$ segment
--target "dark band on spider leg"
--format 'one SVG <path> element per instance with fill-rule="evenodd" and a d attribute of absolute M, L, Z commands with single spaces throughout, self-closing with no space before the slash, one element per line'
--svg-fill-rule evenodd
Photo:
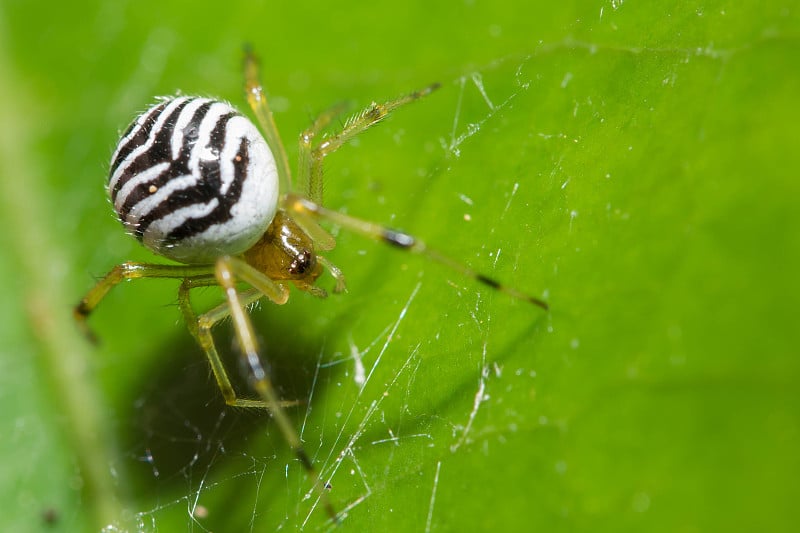
<path fill-rule="evenodd" d="M 417 241 L 412 236 L 405 233 L 389 229 L 385 229 L 381 236 L 384 241 L 396 247 L 407 249 L 414 247 Z"/>
<path fill-rule="evenodd" d="M 90 308 L 85 300 L 81 300 L 79 304 L 74 308 L 74 314 L 78 317 L 82 317 L 80 318 L 87 317 L 91 312 Z"/>
<path fill-rule="evenodd" d="M 535 297 L 527 295 L 518 291 L 502 285 L 497 281 L 482 274 L 476 274 L 475 276 L 476 280 L 492 288 L 493 289 L 505 292 L 513 296 L 524 300 L 545 310 L 550 309 L 547 303 Z"/>
<path fill-rule="evenodd" d="M 316 471 L 311 460 L 305 451 L 303 447 L 299 447 L 295 449 L 295 453 L 298 458 L 301 462 L 303 466 L 307 471 L 316 472 Z"/>
<path fill-rule="evenodd" d="M 494 289 L 502 289 L 501 284 L 497 281 L 493 279 L 481 274 L 477 274 L 476 279 L 480 282 Z"/>
<path fill-rule="evenodd" d="M 420 98 L 426 96 L 434 91 L 439 89 L 442 83 L 436 82 L 427 87 L 412 94 L 416 98 Z"/>
<path fill-rule="evenodd" d="M 332 521 L 336 524 L 340 523 L 340 518 L 333 507 L 331 503 L 328 499 L 324 491 L 332 488 L 330 483 L 322 481 L 313 465 L 311 460 L 302 446 L 298 446 L 294 448 L 295 454 L 311 477 L 315 479 L 316 488 L 320 491 L 319 495 L 323 502 L 325 508 Z"/>
<path fill-rule="evenodd" d="M 92 330 L 88 326 L 87 321 L 92 309 L 85 300 L 81 300 L 81 302 L 73 308 L 73 316 L 79 329 L 89 342 L 96 345 L 99 343 L 98 339 Z"/>
<path fill-rule="evenodd" d="M 533 297 L 528 297 L 528 302 L 530 303 L 538 306 L 546 311 L 549 310 L 549 305 L 545 302 L 537 298 Z"/>

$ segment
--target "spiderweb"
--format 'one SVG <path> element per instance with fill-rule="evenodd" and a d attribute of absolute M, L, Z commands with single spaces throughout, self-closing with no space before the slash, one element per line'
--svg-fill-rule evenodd
<path fill-rule="evenodd" d="M 352 288 L 350 294 L 331 298 L 345 302 L 346 312 L 309 336 L 298 335 L 287 341 L 284 333 L 305 323 L 319 301 L 289 303 L 288 310 L 266 305 L 254 311 L 255 324 L 266 346 L 264 355 L 284 399 L 300 399 L 303 403 L 287 408 L 345 523 L 357 517 L 380 516 L 378 523 L 408 526 L 430 532 L 440 521 L 440 483 L 448 483 L 450 465 L 468 449 L 467 463 L 477 448 L 485 456 L 528 416 L 509 407 L 489 418 L 484 412 L 490 404 L 501 405 L 508 391 L 537 377 L 531 365 L 506 370 L 500 356 L 535 324 L 538 314 L 514 301 L 509 304 L 527 317 L 494 340 L 494 326 L 487 300 L 496 305 L 498 298 L 464 279 L 423 262 L 388 254 L 341 232 L 340 249 L 350 248 L 349 257 L 376 255 L 376 261 L 402 262 L 398 285 L 372 290 Z M 267 415 L 224 407 L 208 374 L 204 358 L 186 336 L 167 351 L 183 353 L 163 380 L 142 385 L 145 392 L 132 408 L 127 459 L 152 498 L 152 506 L 134 511 L 140 532 L 186 527 L 189 531 L 299 529 L 316 529 L 330 527 L 306 476 Z M 528 186 L 512 176 L 496 181 L 506 189 L 487 199 L 467 185 L 454 183 L 461 169 L 475 166 L 469 146 L 487 130 L 503 126 L 518 99 L 529 88 L 528 58 L 512 58 L 453 79 L 443 90 L 445 104 L 438 103 L 444 127 L 436 138 L 422 141 L 435 164 L 419 182 L 426 196 L 446 195 L 451 217 L 462 226 L 452 231 L 480 232 L 477 248 L 445 251 L 467 261 L 477 253 L 489 275 L 500 267 L 516 269 L 520 261 L 515 239 L 500 236 L 509 229 L 506 215 L 516 209 Z M 351 286 L 386 268 L 375 262 L 366 275 L 343 264 Z M 223 325 L 215 333 L 221 347 L 230 347 L 231 330 Z M 469 225 L 483 211 L 494 215 L 481 230 Z M 436 304 L 443 292 L 456 306 L 444 313 Z M 404 216 L 425 217 L 424 207 L 409 205 Z M 379 308 L 379 318 L 360 318 L 362 312 Z M 386 135 L 396 139 L 398 134 L 385 125 Z M 428 240 L 430 231 L 415 231 Z M 388 185 L 378 195 L 391 193 Z M 238 390 L 247 390 L 241 379 Z"/>
<path fill-rule="evenodd" d="M 322 303 L 296 294 L 284 308 L 265 305 L 252 314 L 281 397 L 302 402 L 288 409 L 347 526 L 357 530 L 552 530 L 556 524 L 601 528 L 606 523 L 702 529 L 704 524 L 783 523 L 797 486 L 791 475 L 797 433 L 789 346 L 779 304 L 794 278 L 786 274 L 782 231 L 792 226 L 786 188 L 790 133 L 785 125 L 796 90 L 796 17 L 790 7 L 711 4 L 674 11 L 620 9 L 622 1 L 605 1 L 579 19 L 537 25 L 549 42 L 570 28 L 592 42 L 537 43 L 520 33 L 516 49 L 532 52 L 441 75 L 442 91 L 360 139 L 349 155 L 331 162 L 330 206 L 410 230 L 446 253 L 554 304 L 551 314 L 539 315 L 437 267 L 340 233 L 333 261 L 347 274 L 351 293 Z M 59 375 L 62 389 L 86 391 L 84 365 L 111 373 L 145 364 L 132 378 L 105 380 L 108 404 L 124 406 L 105 420 L 123 452 L 114 467 L 134 531 L 257 531 L 329 528 L 304 473 L 266 414 L 223 407 L 203 357 L 179 323 L 177 310 L 158 309 L 158 301 L 140 296 L 134 315 L 153 302 L 153 317 L 123 316 L 125 298 L 113 295 L 93 320 L 98 332 L 116 331 L 96 359 L 87 352 L 74 373 L 58 363 L 77 353 L 49 317 L 63 317 L 86 282 L 61 278 L 68 258 L 96 254 L 92 269 L 105 268 L 109 257 L 132 258 L 86 238 L 90 225 L 53 224 L 97 196 L 96 186 L 75 187 L 76 169 L 95 174 L 97 164 L 75 166 L 89 150 L 75 131 L 75 117 L 107 100 L 85 74 L 62 84 L 69 109 L 57 107 L 46 79 L 58 57 L 71 65 L 75 51 L 42 31 L 36 47 L 15 40 L 20 70 L 35 75 L 24 84 L 5 74 L 10 133 L 4 144 L 9 180 L 1 180 L 16 259 L 0 265 L 14 284 L 6 298 L 4 378 L 7 448 L 6 517 L 28 530 L 37 514 L 63 528 L 81 517 L 79 483 L 88 479 L 69 455 L 91 456 L 93 448 L 58 440 L 81 415 L 40 417 L 40 403 L 65 403 L 46 378 Z M 161 77 L 146 69 L 169 69 L 156 41 L 151 41 L 141 71 L 134 70 L 112 121 L 136 108 Z M 244 388 L 230 329 L 223 325 L 215 335 L 239 391 Z M 756 310 L 769 334 L 729 335 L 742 325 L 742 309 Z M 27 330 L 46 339 L 47 360 L 22 336 Z M 122 29 L 123 10 L 97 19 L 103 28 Z M 765 251 L 777 260 L 760 266 L 745 249 Z M 107 357 L 122 348 L 155 362 Z M 110 63 L 120 49 L 110 46 L 94 67 Z M 37 148 L 57 144 L 48 163 Z M 406 161 L 386 158 L 396 143 Z M 752 355 L 765 348 L 772 347 L 754 368 Z M 157 39 L 183 41 L 168 28 Z M 505 30 L 487 20 L 492 39 Z M 47 30 L 47 17 L 27 17 Z M 49 142 L 31 141 L 31 127 Z M 160 303 L 175 304 L 172 290 Z M 106 456 L 95 462 L 105 472 Z"/>
<path fill-rule="evenodd" d="M 544 363 L 538 360 L 536 346 L 552 330 L 551 315 L 543 316 L 429 264 L 392 255 L 341 232 L 337 260 L 353 286 L 336 313 L 317 317 L 316 302 L 302 301 L 279 310 L 266 306 L 255 314 L 258 331 L 267 341 L 266 356 L 283 397 L 303 400 L 289 410 L 344 522 L 374 529 L 434 530 L 456 518 L 472 516 L 462 502 L 500 503 L 507 508 L 524 508 L 528 492 L 549 497 L 515 462 L 537 457 L 533 464 L 550 466 L 539 475 L 545 478 L 565 476 L 570 466 L 553 444 L 569 426 L 547 406 L 535 402 L 541 373 L 554 363 L 569 365 L 582 346 L 577 336 Z M 434 244 L 451 242 L 443 251 L 548 299 L 547 287 L 526 282 L 528 272 L 543 261 L 536 246 L 556 237 L 569 245 L 581 229 L 581 214 L 569 195 L 573 180 L 587 177 L 599 185 L 615 176 L 597 153 L 595 168 L 575 167 L 587 153 L 602 150 L 581 136 L 587 127 L 604 128 L 607 104 L 588 89 L 607 78 L 607 64 L 635 62 L 643 53 L 653 57 L 650 75 L 668 89 L 694 60 L 709 62 L 723 71 L 730 54 L 709 48 L 653 50 L 598 46 L 570 41 L 539 47 L 534 55 L 508 57 L 451 79 L 426 110 L 440 127 L 428 137 L 390 126 L 359 142 L 360 149 L 381 142 L 415 143 L 428 162 L 409 186 L 411 195 L 398 201 L 389 181 L 368 180 L 371 199 L 388 211 L 391 225 L 413 224 L 409 229 Z M 189 368 L 206 390 L 185 393 L 191 401 L 164 398 L 163 387 L 154 387 L 159 419 L 141 418 L 129 457 L 152 483 L 153 505 L 135 513 L 141 531 L 181 528 L 198 531 L 227 530 L 317 529 L 330 527 L 307 478 L 266 416 L 221 407 L 197 352 L 195 362 L 180 362 L 176 372 L 186 382 Z M 486 527 L 517 523 L 508 512 L 486 516 Z M 626 223 L 628 214 L 609 202 L 606 207 L 609 218 Z M 346 189 L 355 185 L 344 180 L 342 197 L 354 198 L 353 214 L 364 195 Z M 286 340 L 286 333 L 299 326 L 315 333 Z M 222 327 L 217 339 L 232 338 Z M 506 483 L 526 490 L 501 490 Z M 136 408 L 147 414 L 147 399 Z M 557 258 L 548 263 L 557 276 Z M 649 501 L 644 491 L 637 502 Z"/>

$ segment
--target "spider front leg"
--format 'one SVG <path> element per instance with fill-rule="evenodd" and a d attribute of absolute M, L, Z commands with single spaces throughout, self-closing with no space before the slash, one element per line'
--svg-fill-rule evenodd
<path fill-rule="evenodd" d="M 193 310 L 190 299 L 190 291 L 195 288 L 217 285 L 216 279 L 203 279 L 187 278 L 181 285 L 179 291 L 179 303 L 187 328 L 204 352 L 211 368 L 217 384 L 227 405 L 249 408 L 269 409 L 269 405 L 263 400 L 244 399 L 238 397 L 231 383 L 227 372 L 216 349 L 212 333 L 213 326 L 230 316 L 230 309 L 228 304 L 224 303 L 217 306 L 199 316 Z M 263 293 L 256 289 L 251 289 L 242 293 L 241 298 L 243 305 L 247 306 L 264 297 Z M 280 401 L 282 407 L 298 405 L 298 401 Z"/>
<path fill-rule="evenodd" d="M 524 293 L 512 287 L 502 284 L 496 280 L 474 270 L 466 265 L 428 247 L 426 243 L 409 234 L 372 222 L 356 218 L 324 207 L 304 197 L 290 193 L 284 199 L 284 209 L 303 215 L 328 220 L 346 229 L 366 237 L 412 253 L 421 255 L 446 266 L 465 276 L 483 284 L 494 290 L 503 292 L 516 299 L 524 300 L 545 310 L 549 309 L 548 304 L 542 300 Z"/>
<path fill-rule="evenodd" d="M 88 338 L 94 342 L 96 338 L 88 326 L 87 321 L 89 316 L 113 287 L 124 281 L 142 278 L 161 278 L 178 279 L 190 277 L 204 277 L 209 278 L 213 276 L 213 268 L 207 265 L 201 266 L 167 265 L 127 262 L 116 266 L 99 281 L 95 285 L 81 300 L 73 309 L 73 316 L 79 328 Z"/>
<path fill-rule="evenodd" d="M 237 278 L 247 282 L 260 291 L 273 285 L 275 294 L 285 294 L 288 298 L 288 291 L 285 286 L 274 282 L 240 259 L 226 256 L 217 260 L 215 267 L 215 277 L 224 291 L 231 318 L 240 348 L 250 370 L 252 387 L 262 399 L 285 438 L 311 479 L 320 501 L 333 521 L 337 523 L 338 517 L 329 500 L 326 489 L 288 416 L 281 406 L 281 401 L 261 362 L 256 337 L 249 317 L 246 312 L 247 294 L 244 302 L 236 288 Z M 253 279 L 256 275 L 261 279 Z M 275 300 L 268 294 L 277 303 L 284 303 Z"/>
<path fill-rule="evenodd" d="M 246 98 L 264 132 L 266 140 L 274 156 L 278 172 L 281 191 L 292 191 L 291 174 L 285 149 L 279 135 L 270 107 L 260 80 L 260 68 L 258 60 L 251 50 L 246 49 L 244 59 L 245 88 Z"/>
<path fill-rule="evenodd" d="M 307 198 L 318 204 L 323 204 L 323 162 L 324 158 L 358 135 L 379 122 L 396 109 L 430 94 L 439 87 L 438 82 L 420 90 L 383 103 L 373 103 L 355 115 L 349 118 L 339 132 L 325 138 L 317 144 L 313 144 L 313 138 L 341 112 L 341 107 L 335 107 L 322 114 L 314 122 L 310 128 L 301 134 L 300 141 L 300 164 L 298 169 L 300 181 L 307 184 Z"/>

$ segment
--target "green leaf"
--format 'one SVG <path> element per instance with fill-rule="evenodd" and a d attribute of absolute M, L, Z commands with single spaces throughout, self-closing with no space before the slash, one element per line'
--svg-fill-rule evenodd
<path fill-rule="evenodd" d="M 800 431 L 797 313 L 800 220 L 796 123 L 800 122 L 800 27 L 793 3 L 686 3 L 671 7 L 614 2 L 537 5 L 520 2 L 363 5 L 255 5 L 245 2 L 174 5 L 96 1 L 77 7 L 11 3 L 0 8 L 0 152 L 3 302 L 1 308 L 0 498 L 7 502 L 0 519 L 3 530 L 87 530 L 107 526 L 140 531 L 325 529 L 327 516 L 315 503 L 310 481 L 268 415 L 224 407 L 203 355 L 179 320 L 175 282 L 147 280 L 119 286 L 91 318 L 101 346 L 85 344 L 71 323 L 71 309 L 98 276 L 123 260 L 157 260 L 120 229 L 101 188 L 118 131 L 158 94 L 213 94 L 245 107 L 240 69 L 241 44 L 250 42 L 263 59 L 264 78 L 290 158 L 296 157 L 295 138 L 315 113 L 343 99 L 364 106 L 440 81 L 442 89 L 402 110 L 326 160 L 326 205 L 408 231 L 442 253 L 551 305 L 547 313 L 428 261 L 339 230 L 330 259 L 346 273 L 349 292 L 322 300 L 296 292 L 284 307 L 264 303 L 252 313 L 275 382 L 284 398 L 302 402 L 288 409 L 343 518 L 342 526 L 354 530 L 790 530 L 798 486 Z M 240 391 L 247 387 L 227 324 L 215 336 Z M 198 294 L 198 309 L 220 301 L 211 288 Z"/>

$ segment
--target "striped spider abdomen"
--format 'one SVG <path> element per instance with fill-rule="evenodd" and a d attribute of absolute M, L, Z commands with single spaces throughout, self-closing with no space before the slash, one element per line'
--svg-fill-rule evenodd
<path fill-rule="evenodd" d="M 186 264 L 212 263 L 220 256 L 241 254 L 250 248 L 265 232 L 276 212 L 279 192 L 277 169 L 272 152 L 254 124 L 227 103 L 212 99 L 182 96 L 163 99 L 137 117 L 122 136 L 112 157 L 107 188 L 117 215 L 128 231 L 153 252 Z"/>

